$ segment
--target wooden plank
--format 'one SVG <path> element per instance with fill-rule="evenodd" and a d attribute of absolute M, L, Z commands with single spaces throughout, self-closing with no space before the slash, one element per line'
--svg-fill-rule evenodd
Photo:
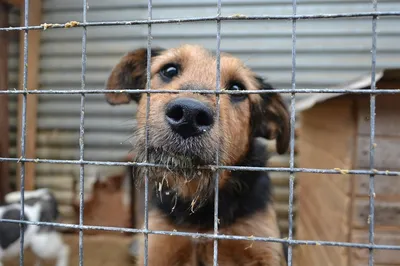
<path fill-rule="evenodd" d="M 355 151 L 356 119 L 354 101 L 352 97 L 339 97 L 319 104 L 301 114 L 300 119 L 301 123 L 299 132 L 298 151 L 299 167 L 328 169 L 337 168 L 345 170 L 353 167 Z M 339 241 L 348 241 L 350 237 L 350 215 L 352 191 L 352 177 L 348 175 L 327 175 L 300 173 L 296 175 L 297 186 L 298 218 L 297 231 L 301 236 L 305 236 L 309 239 Z M 305 263 L 301 261 L 298 265 L 348 265 L 348 249 L 342 248 L 331 248 L 321 247 L 325 254 L 321 257 L 322 251 L 301 247 L 303 256 L 308 256 L 312 263 Z"/>
<path fill-rule="evenodd" d="M 344 256 L 346 249 L 342 247 L 335 247 L 321 246 L 318 245 L 314 246 L 308 246 L 307 250 L 303 250 L 305 256 L 313 257 L 312 261 L 315 262 L 310 265 L 344 265 L 347 259 L 345 255 Z M 305 229 L 308 233 L 308 238 L 301 240 L 313 240 L 317 241 L 322 239 L 319 232 L 315 229 L 315 225 L 314 221 L 319 218 L 308 216 L 302 216 L 301 219 L 303 225 L 303 229 Z M 309 265 L 305 264 L 301 263 L 298 265 Z"/>
<path fill-rule="evenodd" d="M 9 124 L 8 95 L 4 94 L 0 94 L 0 157 L 9 157 Z M 7 31 L 0 31 L 0 90 L 8 90 L 8 55 L 9 39 L 9 35 Z M 4 203 L 4 195 L 10 191 L 9 182 L 9 163 L 4 161 L 0 163 L 0 204 Z M 5 28 L 9 27 L 9 9 L 4 3 L 0 3 L 0 27 Z"/>
<path fill-rule="evenodd" d="M 335 168 L 348 169 L 352 167 L 355 148 L 355 143 L 354 136 L 356 128 L 356 121 L 353 112 L 353 100 L 350 98 L 336 98 L 323 104 L 318 104 L 311 109 L 302 113 L 300 118 L 301 124 L 298 144 L 299 148 L 299 152 L 298 157 L 299 167 L 331 169 Z M 350 193 L 350 184 L 351 178 L 347 175 L 336 175 L 331 181 L 346 193 Z"/>
<path fill-rule="evenodd" d="M 364 266 L 369 265 L 369 260 L 367 259 L 362 260 L 354 261 L 354 263 L 350 265 L 352 266 Z M 384 264 L 374 263 L 374 266 L 400 266 L 400 264 Z"/>
<path fill-rule="evenodd" d="M 374 251 L 375 263 L 382 264 L 389 264 L 391 265 L 396 264 L 400 264 L 400 258 L 398 250 L 388 250 L 378 249 Z M 395 245 L 400 246 L 400 231 L 388 231 L 384 232 L 379 232 L 375 233 L 374 242 L 379 245 Z M 369 253 L 369 249 L 351 249 L 350 253 L 353 261 L 368 261 Z M 353 233 L 352 242 L 357 243 L 369 243 L 369 235 L 367 230 L 363 231 L 358 230 Z"/>
<path fill-rule="evenodd" d="M 375 137 L 375 155 L 374 168 L 384 170 L 394 170 L 398 171 L 400 168 L 400 138 Z M 357 152 L 356 167 L 361 168 L 365 168 L 369 169 L 370 138 L 366 136 L 359 136 L 357 141 L 358 145 Z"/>
<path fill-rule="evenodd" d="M 28 75 L 26 89 L 38 89 L 39 85 L 39 77 L 40 45 L 41 31 L 28 31 L 28 60 L 27 65 Z M 37 109 L 38 95 L 28 95 L 27 100 L 26 127 L 26 137 L 25 141 L 26 149 L 26 158 L 36 158 Z M 37 0 L 29 4 L 29 25 L 39 25 L 41 22 L 42 4 L 42 0 Z M 35 186 L 35 163 L 25 163 L 25 190 L 33 190 Z M 19 67 L 20 71 L 19 76 L 19 88 L 23 90 L 24 48 L 24 31 L 21 31 L 20 36 L 20 58 Z M 21 136 L 22 130 L 22 111 L 23 99 L 21 95 L 18 98 L 18 136 Z M 17 149 L 19 158 L 21 155 L 21 146 L 20 137 L 18 137 Z M 17 187 L 20 187 L 20 166 L 17 169 Z M 24 25 L 24 17 L 25 9 L 21 13 L 21 25 Z"/>
<path fill-rule="evenodd" d="M 22 0 L 0 0 L 1 5 L 2 4 L 4 3 L 12 5 L 16 7 L 20 7 L 19 8 L 23 6 L 24 1 Z"/>
<path fill-rule="evenodd" d="M 376 230 L 388 228 L 393 227 L 399 227 L 400 231 L 400 204 L 397 202 L 375 202 L 375 228 Z M 354 227 L 359 228 L 368 228 L 369 224 L 369 201 L 362 199 L 357 199 L 354 203 L 353 223 Z"/>
<path fill-rule="evenodd" d="M 400 120 L 400 95 L 397 94 L 393 95 L 378 95 L 376 98 L 376 125 L 375 132 L 376 136 L 396 136 L 400 137 L 400 123 L 396 122 Z M 358 113 L 358 133 L 365 135 L 370 135 L 370 109 L 369 96 L 358 96 L 358 104 L 359 108 Z"/>
<path fill-rule="evenodd" d="M 72 191 L 74 190 L 74 181 L 75 177 L 72 175 L 60 175 L 56 176 L 37 176 L 36 179 L 36 186 L 39 187 L 45 187 L 57 190 Z"/>
<path fill-rule="evenodd" d="M 374 191 L 375 189 L 376 200 L 392 200 L 392 201 L 396 200 L 400 202 L 400 176 L 384 176 L 376 175 L 375 180 Z M 370 177 L 366 175 L 356 175 L 355 178 L 355 185 L 354 189 L 355 189 L 356 196 L 361 197 L 369 197 L 369 181 Z"/>
<path fill-rule="evenodd" d="M 302 212 L 297 215 L 310 217 L 310 221 L 314 229 L 317 233 L 318 238 L 313 240 L 338 241 L 347 241 L 349 232 L 349 229 L 347 225 L 348 221 L 348 217 L 346 211 L 346 207 L 349 205 L 345 203 L 341 211 L 338 207 L 331 206 L 335 204 L 328 204 L 327 199 L 321 199 L 320 195 L 310 195 L 312 196 L 302 199 L 301 204 L 303 205 Z M 335 211 L 324 212 L 325 209 L 335 209 Z M 332 202 L 337 199 L 333 198 L 331 200 Z"/>
<path fill-rule="evenodd" d="M 316 212 L 322 211 L 326 216 L 330 211 L 331 214 L 338 213 L 338 217 L 343 217 L 343 212 L 344 208 L 348 208 L 349 204 L 349 195 L 347 195 L 341 190 L 336 186 L 333 185 L 332 181 L 336 176 L 324 174 L 313 175 L 307 176 L 307 180 L 303 180 L 298 186 L 296 193 L 300 202 L 304 199 L 312 198 L 312 199 L 318 201 L 314 203 L 322 206 L 320 210 L 313 208 Z M 299 175 L 299 179 L 303 177 L 304 174 Z M 299 209 L 300 212 L 304 210 Z M 298 207 L 300 208 L 300 204 Z"/>

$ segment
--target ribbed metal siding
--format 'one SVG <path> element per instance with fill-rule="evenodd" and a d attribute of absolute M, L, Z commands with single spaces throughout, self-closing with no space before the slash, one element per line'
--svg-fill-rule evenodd
<path fill-rule="evenodd" d="M 331 20 L 297 21 L 297 88 L 320 88 L 336 84 L 356 77 L 370 70 L 371 60 L 371 19 L 337 19 Z M 222 22 L 222 51 L 233 53 L 279 88 L 290 88 L 291 72 L 292 25 L 290 21 L 241 21 L 241 22 Z M 128 138 L 134 123 L 135 105 L 111 107 L 106 104 L 102 95 L 88 95 L 85 116 L 85 160 L 121 160 L 130 148 Z M 79 96 L 61 95 L 40 95 L 39 100 L 39 127 L 37 157 L 60 159 L 79 159 Z M 65 30 L 56 29 L 43 32 L 42 38 L 40 70 L 41 89 L 61 89 L 80 88 L 81 69 L 82 29 L 77 28 Z M 147 42 L 147 25 L 142 26 L 96 27 L 88 28 L 86 88 L 102 88 L 110 70 L 120 57 L 129 50 L 144 46 Z M 153 45 L 167 48 L 186 43 L 197 43 L 214 50 L 216 43 L 216 22 L 201 23 L 152 25 Z M 147 0 L 130 1 L 126 0 L 98 0 L 89 2 L 88 21 L 101 21 L 147 19 Z M 378 68 L 399 66 L 400 58 L 400 20 L 393 18 L 380 18 L 378 23 L 377 64 Z M 212 16 L 216 14 L 216 0 L 195 1 L 191 0 L 153 0 L 153 18 L 177 18 L 205 16 Z M 247 15 L 290 15 L 292 11 L 292 0 L 230 0 L 222 2 L 222 15 L 242 14 Z M 298 3 L 297 14 L 356 12 L 372 11 L 371 1 L 303 0 Z M 44 4 L 44 23 L 56 23 L 82 20 L 82 4 L 80 0 L 46 0 Z M 71 177 L 77 177 L 78 166 L 65 166 L 37 165 L 38 181 L 41 185 L 49 184 L 46 180 L 57 177 L 65 181 L 57 186 L 59 190 L 66 190 L 70 185 Z M 386 1 L 381 0 L 379 4 L 379 11 L 400 10 L 400 2 L 396 0 Z M 282 221 L 286 221 L 287 205 L 287 196 L 278 201 L 282 204 L 284 214 Z M 287 175 L 278 174 L 275 178 L 283 178 L 280 189 L 287 188 Z M 276 157 L 277 163 L 289 164 L 286 156 Z"/>
<path fill-rule="evenodd" d="M 8 87 L 10 89 L 14 89 L 18 88 L 19 54 L 19 32 L 9 32 L 9 44 L 8 73 L 9 74 Z M 16 148 L 17 114 L 17 103 L 18 99 L 17 95 L 9 95 L 9 112 L 10 118 L 9 122 L 10 124 L 9 128 L 10 136 L 10 156 L 15 157 L 17 156 L 16 152 Z M 9 26 L 19 26 L 20 22 L 19 23 L 20 17 L 19 10 L 13 7 L 10 12 L 9 21 Z M 10 163 L 10 181 L 15 185 L 16 164 Z"/>

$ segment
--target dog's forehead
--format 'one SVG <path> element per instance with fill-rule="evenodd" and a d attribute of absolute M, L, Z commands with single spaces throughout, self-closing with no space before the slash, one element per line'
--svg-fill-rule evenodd
<path fill-rule="evenodd" d="M 191 82 L 196 81 L 209 86 L 215 83 L 217 71 L 217 62 L 215 54 L 201 46 L 195 45 L 184 45 L 163 51 L 160 55 L 155 57 L 152 64 L 152 72 L 155 73 L 159 71 L 164 65 L 171 63 L 180 64 L 186 74 L 181 78 L 180 82 Z M 226 84 L 231 80 L 240 81 L 249 87 L 249 89 L 255 89 L 255 75 L 239 58 L 227 53 L 221 52 L 220 57 L 221 84 Z"/>

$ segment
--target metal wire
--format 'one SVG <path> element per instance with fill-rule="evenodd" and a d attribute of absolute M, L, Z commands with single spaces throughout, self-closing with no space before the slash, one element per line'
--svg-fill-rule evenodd
<path fill-rule="evenodd" d="M 366 12 L 344 13 L 321 14 L 307 15 L 269 15 L 249 16 L 243 15 L 221 16 L 202 17 L 190 18 L 161 19 L 153 20 L 140 20 L 118 21 L 81 22 L 74 23 L 73 27 L 109 26 L 128 25 L 141 25 L 156 24 L 185 23 L 211 21 L 243 21 L 266 20 L 305 20 L 324 19 L 347 18 L 361 18 L 377 16 L 378 17 L 383 17 L 400 16 L 400 11 L 390 11 L 388 12 Z M 0 30 L 7 31 L 32 30 L 43 30 L 61 28 L 70 28 L 72 24 L 64 23 L 43 23 L 45 24 L 34 26 L 14 27 L 0 28 Z"/>
<path fill-rule="evenodd" d="M 26 156 L 26 125 L 27 103 L 27 94 L 22 94 L 22 103 L 21 136 L 21 159 L 24 159 Z M 23 86 L 22 91 L 26 92 L 28 84 L 28 30 L 24 30 L 24 51 L 23 82 Z M 25 217 L 24 212 L 25 200 L 24 202 L 25 180 L 25 163 L 21 163 L 20 168 L 20 183 L 21 203 L 20 216 L 20 220 L 24 220 Z M 20 266 L 24 266 L 24 232 L 25 232 L 23 224 L 20 224 L 20 261 L 19 259 Z M 29 0 L 25 0 L 24 5 L 24 24 L 26 28 L 29 24 Z"/>
<path fill-rule="evenodd" d="M 199 170 L 218 170 L 241 171 L 257 171 L 280 172 L 297 172 L 321 174 L 335 174 L 358 175 L 370 175 L 372 174 L 384 176 L 400 176 L 400 171 L 384 170 L 379 170 L 375 169 L 371 170 L 359 169 L 341 169 L 337 168 L 331 169 L 303 168 L 296 167 L 292 169 L 287 167 L 250 167 L 244 166 L 209 165 L 198 167 Z M 81 161 L 75 160 L 62 160 L 48 159 L 8 158 L 0 157 L 0 161 L 13 162 L 19 163 L 23 162 L 38 163 L 61 164 L 79 164 L 103 166 L 123 166 L 146 167 L 152 167 L 167 168 L 166 165 L 142 162 L 144 163 L 134 162 L 121 162 L 99 161 L 95 161 L 85 160 Z"/>
<path fill-rule="evenodd" d="M 291 172 L 290 170 L 289 183 L 289 206 L 288 221 L 289 225 L 288 232 L 288 239 L 291 240 L 293 239 L 293 216 L 294 182 L 294 165 L 295 143 L 295 123 L 296 119 L 295 96 L 295 92 L 291 92 L 290 111 L 290 145 L 289 149 L 290 155 L 290 161 L 289 161 Z M 293 91 L 296 87 L 296 31 L 296 22 L 297 22 L 294 18 L 292 21 L 292 78 L 291 82 Z M 292 266 L 293 253 L 293 249 L 292 245 L 288 245 L 288 252 L 287 265 Z M 292 0 L 293 12 L 293 16 L 295 16 L 297 12 L 297 0 Z"/>
<path fill-rule="evenodd" d="M 216 92 L 220 91 L 220 79 L 221 81 L 220 72 L 220 55 L 221 33 L 221 21 L 217 19 L 216 24 L 217 27 L 216 42 Z M 221 171 L 217 170 L 214 177 L 215 181 L 214 196 L 214 235 L 218 235 L 218 225 L 219 217 L 218 219 L 219 197 L 219 184 L 220 172 Z M 214 239 L 213 244 L 213 265 L 216 266 L 218 265 L 218 239 Z M 216 96 L 216 125 L 220 125 L 220 96 L 218 93 Z M 218 137 L 218 141 L 216 149 L 216 166 L 219 166 L 220 162 L 220 140 Z M 222 6 L 221 0 L 217 0 L 217 17 L 221 17 L 221 4 Z"/>
<path fill-rule="evenodd" d="M 190 93 L 215 94 L 217 95 L 226 94 L 230 95 L 235 94 L 243 94 L 278 93 L 293 93 L 300 94 L 300 93 L 309 94 L 315 93 L 340 94 L 400 94 L 400 89 L 381 89 L 377 90 L 365 89 L 331 89 L 327 88 L 325 89 L 274 89 L 273 91 L 269 90 L 258 90 L 236 91 L 222 90 L 218 91 L 208 90 L 185 90 L 185 92 Z M 72 89 L 70 90 L 30 90 L 25 92 L 17 90 L 4 90 L 0 91 L 0 94 L 69 94 L 93 94 L 116 93 L 124 93 L 135 94 L 146 93 L 157 94 L 161 93 L 170 94 L 177 94 L 183 92 L 180 90 L 165 90 L 159 89 L 160 90 L 153 89 L 152 90 L 144 89 L 132 90 L 128 89 L 122 90 L 89 89 L 85 90 L 77 89 Z"/>
<path fill-rule="evenodd" d="M 22 111 L 21 158 L 0 158 L 0 162 L 11 162 L 20 163 L 21 175 L 21 203 L 24 207 L 25 163 L 71 164 L 80 166 L 80 193 L 79 224 L 52 223 L 24 221 L 24 208 L 21 208 L 20 220 L 0 219 L 0 222 L 19 223 L 21 235 L 20 244 L 20 265 L 24 265 L 24 233 L 23 226 L 29 225 L 61 227 L 79 230 L 79 265 L 83 266 L 84 257 L 83 240 L 84 230 L 112 231 L 144 234 L 144 265 L 148 265 L 148 234 L 191 237 L 209 239 L 213 239 L 213 266 L 218 265 L 218 240 L 240 240 L 283 243 L 288 243 L 288 266 L 292 266 L 293 260 L 293 245 L 315 245 L 369 249 L 369 266 L 374 266 L 374 249 L 387 250 L 400 250 L 400 245 L 375 245 L 374 240 L 374 222 L 375 218 L 374 207 L 375 199 L 374 184 L 375 176 L 400 176 L 400 171 L 379 170 L 374 169 L 375 153 L 376 95 L 400 94 L 400 89 L 376 89 L 376 65 L 377 21 L 379 17 L 400 17 L 400 11 L 378 12 L 377 0 L 372 0 L 373 12 L 297 15 L 297 0 L 292 1 L 293 10 L 292 15 L 271 15 L 249 16 L 241 15 L 221 16 L 222 0 L 217 0 L 217 15 L 209 17 L 181 18 L 152 20 L 152 0 L 148 0 L 148 20 L 113 21 L 87 22 L 87 0 L 83 0 L 83 15 L 82 22 L 74 22 L 72 27 L 82 27 L 82 65 L 81 88 L 68 90 L 27 90 L 28 60 L 28 30 L 65 29 L 71 28 L 71 23 L 29 25 L 29 0 L 25 0 L 25 9 L 24 26 L 18 27 L 0 28 L 0 31 L 24 31 L 24 55 L 23 90 L 3 90 L 0 94 L 22 94 Z M 227 94 L 290 93 L 290 156 L 289 167 L 253 167 L 220 165 L 220 144 L 217 148 L 215 165 L 210 165 L 198 168 L 203 169 L 215 170 L 214 227 L 213 233 L 202 233 L 150 230 L 148 218 L 149 180 L 148 174 L 149 167 L 159 167 L 164 168 L 168 166 L 148 163 L 148 123 L 150 108 L 150 93 L 180 93 L 180 90 L 154 90 L 150 88 L 151 66 L 152 24 L 161 24 L 200 22 L 215 21 L 217 26 L 216 41 L 216 87 L 215 91 L 193 90 L 184 90 L 187 92 L 209 94 L 215 94 L 217 111 L 216 124 L 219 124 L 220 104 L 220 94 Z M 370 94 L 370 169 L 329 169 L 299 168 L 295 167 L 295 142 L 296 102 L 295 97 L 296 93 L 353 94 Z M 372 18 L 372 35 L 371 82 L 370 89 L 338 89 L 324 88 L 318 89 L 296 88 L 296 25 L 298 20 L 311 20 L 345 18 L 368 18 Z M 369 175 L 369 244 L 358 243 L 327 241 L 313 241 L 293 239 L 293 209 L 295 172 L 319 174 L 345 175 Z M 271 90 L 243 91 L 235 91 L 221 90 L 220 58 L 221 28 L 222 21 L 253 21 L 256 20 L 292 20 L 292 71 L 291 88 Z M 290 173 L 289 184 L 289 201 L 288 216 L 289 226 L 287 239 L 259 236 L 247 236 L 225 235 L 218 233 L 218 194 L 219 176 L 221 170 L 238 171 L 253 171 L 286 172 Z M 84 123 L 86 94 L 101 94 L 106 93 L 147 93 L 145 137 L 146 139 L 145 162 L 117 162 L 84 160 L 84 140 L 85 128 Z M 86 61 L 87 27 L 100 26 L 115 26 L 118 25 L 148 25 L 147 46 L 147 87 L 140 90 L 116 90 L 94 89 L 86 90 Z M 83 224 L 84 202 L 84 171 L 85 165 L 126 166 L 145 167 L 145 192 L 144 229 L 139 229 L 102 226 L 89 226 Z M 31 159 L 27 158 L 25 153 L 27 96 L 31 94 L 81 94 L 79 147 L 80 155 L 78 160 Z"/>
<path fill-rule="evenodd" d="M 152 25 L 148 23 L 147 56 L 146 79 L 147 85 L 147 90 L 150 91 L 151 69 L 151 48 L 152 38 L 151 33 Z M 148 215 L 149 179 L 149 170 L 147 167 L 144 174 L 145 176 L 145 190 L 144 195 L 145 199 L 144 208 L 145 208 L 144 213 L 144 227 L 145 231 L 148 230 Z M 148 154 L 149 132 L 148 124 L 150 109 L 150 92 L 145 95 L 147 96 L 146 101 L 146 110 L 145 133 L 145 162 L 148 162 Z M 144 265 L 147 266 L 148 264 L 148 234 L 144 231 Z M 152 20 L 152 0 L 148 0 L 148 21 Z"/>
<path fill-rule="evenodd" d="M 126 233 L 144 233 L 158 235 L 160 235 L 191 237 L 195 239 L 209 239 L 232 240 L 238 241 L 242 240 L 260 242 L 287 243 L 291 245 L 323 246 L 348 247 L 362 249 L 396 250 L 400 250 L 400 245 L 391 245 L 373 244 L 375 245 L 361 243 L 349 242 L 323 241 L 299 240 L 292 240 L 270 237 L 246 236 L 231 235 L 217 234 L 219 235 L 212 234 L 175 231 L 146 230 L 142 229 L 127 228 L 117 227 L 84 225 L 82 226 L 74 224 L 42 222 L 24 221 L 8 219 L 0 219 L 0 222 L 19 223 L 30 225 L 45 226 L 53 226 L 62 228 L 103 231 L 108 231 Z"/>
<path fill-rule="evenodd" d="M 374 232 L 375 210 L 375 188 L 374 190 L 375 174 L 371 173 L 369 180 L 369 215 L 368 219 L 369 227 L 369 243 L 374 245 Z M 375 129 L 376 107 L 376 95 L 371 94 L 370 97 L 370 161 L 370 169 L 374 169 L 375 153 Z M 376 90 L 376 56 L 377 30 L 376 32 L 377 24 L 377 17 L 374 16 L 372 19 L 372 43 L 371 82 L 371 90 Z M 374 266 L 374 251 L 371 247 L 369 250 L 369 266 Z M 377 0 L 372 0 L 372 3 L 374 11 L 377 11 Z"/>
<path fill-rule="evenodd" d="M 80 106 L 80 130 L 79 139 L 80 161 L 82 162 L 84 159 L 84 136 L 85 130 L 84 126 L 85 106 L 85 93 L 82 92 L 80 97 L 81 101 Z M 80 186 L 79 191 L 79 224 L 83 226 L 84 214 L 84 169 L 85 165 L 81 163 L 80 166 L 80 178 L 79 182 Z M 87 31 L 86 27 L 83 27 L 82 38 L 82 62 L 81 85 L 81 90 L 84 91 L 86 83 L 86 65 L 87 57 L 86 53 L 87 39 Z M 83 230 L 79 229 L 79 266 L 83 266 L 84 256 Z M 83 21 L 86 22 L 87 16 L 87 0 L 83 0 Z"/>

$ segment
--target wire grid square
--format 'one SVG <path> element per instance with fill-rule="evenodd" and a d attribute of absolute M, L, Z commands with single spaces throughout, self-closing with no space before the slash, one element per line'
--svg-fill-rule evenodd
<path fill-rule="evenodd" d="M 69 224 L 23 221 L 25 208 L 21 208 L 20 220 L 0 219 L 0 222 L 11 222 L 20 224 L 20 265 L 24 265 L 24 235 L 23 224 L 42 225 L 79 229 L 79 265 L 83 265 L 83 230 L 100 230 L 139 233 L 143 233 L 145 237 L 145 258 L 144 265 L 148 265 L 148 234 L 173 235 L 213 239 L 214 246 L 213 265 L 218 265 L 218 240 L 223 239 L 288 243 L 288 266 L 292 265 L 293 254 L 292 245 L 319 245 L 369 249 L 369 266 L 374 265 L 374 249 L 400 250 L 400 246 L 392 245 L 374 245 L 374 187 L 375 175 L 399 176 L 400 172 L 392 171 L 379 171 L 374 169 L 375 151 L 375 123 L 376 95 L 383 94 L 395 94 L 400 92 L 396 89 L 388 89 L 376 90 L 376 65 L 377 21 L 379 17 L 391 16 L 400 17 L 400 11 L 384 12 L 378 12 L 378 0 L 372 0 L 372 12 L 329 14 L 297 15 L 297 0 L 292 1 L 292 15 L 278 16 L 221 16 L 222 2 L 217 0 L 216 7 L 216 16 L 210 17 L 199 17 L 180 19 L 152 19 L 152 0 L 148 0 L 148 16 L 147 20 L 87 22 L 88 0 L 82 0 L 83 15 L 82 20 L 74 27 L 82 27 L 82 57 L 81 88 L 76 90 L 27 90 L 28 64 L 28 31 L 61 28 L 65 28 L 67 24 L 53 24 L 29 25 L 29 0 L 25 0 L 24 5 L 25 14 L 23 27 L 0 28 L 1 31 L 24 31 L 24 49 L 23 90 L 2 90 L 1 94 L 22 94 L 22 113 L 21 158 L 0 158 L 0 162 L 5 161 L 20 163 L 21 175 L 21 203 L 24 207 L 25 163 L 75 164 L 80 166 L 80 192 L 79 225 Z M 217 165 L 205 166 L 204 169 L 215 169 L 215 199 L 214 230 L 213 234 L 204 234 L 184 232 L 155 231 L 148 228 L 148 192 L 149 188 L 148 167 L 166 167 L 148 162 L 147 144 L 145 162 L 131 162 L 89 161 L 84 159 L 84 145 L 85 127 L 84 123 L 85 109 L 85 94 L 105 94 L 106 90 L 101 89 L 85 90 L 86 76 L 86 62 L 87 28 L 94 26 L 137 25 L 148 25 L 147 46 L 147 88 L 142 90 L 107 90 L 108 93 L 143 93 L 147 94 L 146 117 L 146 144 L 148 143 L 148 128 L 147 123 L 149 115 L 151 93 L 180 93 L 176 91 L 151 90 L 150 85 L 151 48 L 152 42 L 152 24 L 178 23 L 212 21 L 216 21 L 216 52 L 217 66 L 216 87 L 215 91 L 188 90 L 190 92 L 213 93 L 217 98 L 217 124 L 219 119 L 220 94 L 234 94 L 271 93 L 267 90 L 239 92 L 226 91 L 220 90 L 220 62 L 221 22 L 230 20 L 292 20 L 292 69 L 291 88 L 273 90 L 279 93 L 290 93 L 290 164 L 289 168 L 281 167 L 249 167 L 227 166 L 219 165 L 219 146 L 216 150 Z M 369 175 L 369 244 L 327 241 L 319 241 L 297 240 L 293 239 L 293 214 L 294 174 L 300 172 L 309 173 L 340 174 L 339 170 L 329 169 L 295 168 L 294 163 L 295 125 L 296 120 L 295 97 L 296 93 L 329 93 L 370 94 L 370 170 L 349 170 L 348 174 L 360 174 Z M 325 89 L 296 89 L 296 21 L 301 20 L 310 20 L 344 18 L 364 18 L 370 16 L 372 23 L 371 34 L 372 38 L 371 57 L 371 88 L 367 90 Z M 219 170 L 225 170 L 286 172 L 290 173 L 289 186 L 289 207 L 288 214 L 289 226 L 288 239 L 263 237 L 224 235 L 218 234 L 218 192 Z M 84 165 L 110 165 L 145 167 L 145 200 L 144 229 L 139 229 L 98 226 L 87 226 L 83 225 L 84 195 Z M 30 159 L 26 157 L 26 108 L 28 94 L 80 94 L 80 109 L 79 160 Z"/>

